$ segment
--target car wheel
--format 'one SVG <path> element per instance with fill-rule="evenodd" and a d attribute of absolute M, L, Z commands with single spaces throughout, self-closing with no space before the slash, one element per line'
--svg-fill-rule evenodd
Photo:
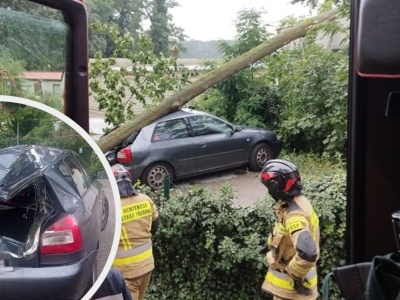
<path fill-rule="evenodd" d="M 255 171 L 260 171 L 264 165 L 267 161 L 273 158 L 273 154 L 272 150 L 269 145 L 265 143 L 261 143 L 261 144 L 256 145 L 253 149 L 250 156 L 249 162 L 249 166 L 250 170 Z"/>
<path fill-rule="evenodd" d="M 108 221 L 109 213 L 109 205 L 108 200 L 105 196 L 105 198 L 103 202 L 103 212 L 102 216 L 101 231 L 105 231 L 104 230 L 106 227 Z"/>
<path fill-rule="evenodd" d="M 168 164 L 164 163 L 158 163 L 150 166 L 144 171 L 144 174 L 142 179 L 143 183 L 149 186 L 153 189 L 155 190 L 162 189 L 164 185 L 164 175 L 169 174 L 172 182 L 173 176 L 172 168 Z"/>

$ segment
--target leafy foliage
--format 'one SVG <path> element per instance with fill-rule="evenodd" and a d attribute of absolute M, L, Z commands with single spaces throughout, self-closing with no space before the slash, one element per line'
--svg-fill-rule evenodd
<path fill-rule="evenodd" d="M 315 152 L 320 153 L 327 152 L 333 154 L 337 152 L 344 153 L 347 134 L 347 89 L 348 67 L 348 56 L 342 52 L 331 52 L 314 43 L 306 43 L 305 48 L 286 49 L 271 59 L 268 65 L 268 74 L 270 82 L 278 82 L 277 88 L 282 100 L 282 112 L 279 132 L 286 149 Z"/>
<path fill-rule="evenodd" d="M 60 65 L 64 60 L 68 28 L 62 21 L 61 14 L 54 10 L 33 3 L 28 5 L 24 1 L 22 6 L 20 1 L 13 1 L 13 3 L 2 3 L 0 6 L 0 45 L 8 50 L 13 59 L 20 61 L 24 61 L 25 68 L 28 70 L 51 70 L 60 69 Z M 17 9 L 22 11 L 13 10 L 10 8 Z"/>
<path fill-rule="evenodd" d="M 151 285 L 145 299 L 269 299 L 262 293 L 260 288 L 266 268 L 264 264 L 262 255 L 258 254 L 259 246 L 263 242 L 264 233 L 269 221 L 270 215 L 261 213 L 261 210 L 239 209 L 232 207 L 231 202 L 234 194 L 230 186 L 224 186 L 222 198 L 215 199 L 210 190 L 195 187 L 186 194 L 180 194 L 166 201 L 157 199 L 162 226 L 153 240 L 154 244 L 153 249 L 157 268 L 153 274 Z"/>
<path fill-rule="evenodd" d="M 91 77 L 90 82 L 91 93 L 99 104 L 99 110 L 105 110 L 105 121 L 110 124 L 118 125 L 124 122 L 126 118 L 134 118 L 134 105 L 138 102 L 146 106 L 160 103 L 164 98 L 166 92 L 176 90 L 188 83 L 190 77 L 197 75 L 197 71 L 191 71 L 183 66 L 178 64 L 176 59 L 155 55 L 153 51 L 153 45 L 148 36 L 141 36 L 139 40 L 135 41 L 127 34 L 121 36 L 115 27 L 111 31 L 116 45 L 115 57 L 125 57 L 129 59 L 132 64 L 130 71 L 126 68 L 122 67 L 118 70 L 113 69 L 116 63 L 114 58 L 103 59 L 102 55 L 99 51 L 95 57 L 95 61 L 91 63 L 90 68 Z M 131 51 L 135 47 L 139 48 L 141 51 Z"/>
<path fill-rule="evenodd" d="M 102 31 L 98 31 L 96 26 L 92 25 L 99 24 L 111 27 L 116 26 L 121 35 L 128 34 L 135 40 L 139 40 L 141 35 L 148 35 L 154 45 L 154 53 L 158 55 L 161 53 L 167 57 L 169 56 L 170 42 L 170 37 L 176 37 L 182 42 L 186 36 L 183 29 L 174 24 L 169 10 L 179 5 L 175 0 L 132 0 L 128 1 L 120 0 L 89 0 L 88 4 L 90 28 L 89 32 L 90 52 L 90 57 L 94 56 L 96 52 L 100 51 L 104 57 L 109 57 L 113 55 L 116 49 L 113 39 L 112 34 Z M 146 24 L 150 24 L 150 29 L 145 31 Z"/>
<path fill-rule="evenodd" d="M 15 88 L 19 91 L 21 91 L 23 82 L 21 77 L 24 69 L 25 65 L 24 61 L 17 60 L 11 54 L 9 50 L 1 46 L 0 47 L 0 72 L 1 70 L 0 78 L 0 94 L 4 94 L 14 96 L 19 95 Z"/>
<path fill-rule="evenodd" d="M 85 163 L 89 166 L 92 172 L 103 170 L 102 164 L 96 163 L 97 157 L 93 156 L 93 150 L 83 137 L 74 130 L 68 125 L 47 112 L 28 106 L 6 102 L 0 109 L 0 148 L 3 148 L 20 144 L 32 144 L 55 147 L 59 148 L 72 150 L 79 153 Z"/>
<path fill-rule="evenodd" d="M 268 196 L 251 208 L 235 207 L 231 205 L 235 195 L 230 185 L 224 185 L 221 189 L 221 195 L 218 199 L 210 189 L 195 186 L 186 193 L 174 192 L 169 200 L 165 200 L 160 192 L 152 192 L 145 187 L 140 186 L 141 191 L 151 196 L 158 206 L 162 226 L 153 238 L 154 245 L 153 249 L 156 265 L 146 299 L 271 299 L 269 295 L 261 291 L 261 285 L 267 269 L 263 256 L 258 253 L 272 229 L 274 219 L 273 200 Z M 302 172 L 306 196 L 311 200 L 320 219 L 321 231 L 321 257 L 318 263 L 320 282 L 326 273 L 344 262 L 345 256 L 343 244 L 344 243 L 346 200 L 345 191 L 345 170 L 337 165 L 316 163 L 309 171 L 320 170 L 316 173 Z M 303 163 L 309 165 L 308 157 Z"/>
<path fill-rule="evenodd" d="M 339 7 L 349 12 L 350 6 L 350 0 L 326 0 L 322 1 L 318 0 L 291 0 L 292 5 L 293 4 L 298 3 L 308 6 L 313 9 L 327 10 L 333 7 Z"/>
<path fill-rule="evenodd" d="M 264 64 L 262 63 L 257 65 L 249 66 L 249 68 L 231 76 L 218 84 L 195 102 L 194 106 L 199 109 L 206 110 L 235 123 L 272 129 L 276 128 L 279 123 L 279 111 L 280 101 L 273 86 L 265 83 L 261 75 L 264 70 Z M 270 35 L 266 26 L 261 22 L 262 13 L 251 9 L 239 12 L 236 21 L 237 40 L 233 42 L 219 41 L 219 49 L 223 56 L 225 61 L 237 57 L 267 40 Z"/>
<path fill-rule="evenodd" d="M 171 30 L 168 26 L 168 8 L 166 4 L 167 0 L 154 0 L 153 2 L 151 22 L 149 33 L 154 46 L 154 53 L 157 55 L 162 55 L 168 58 L 170 50 L 169 43 L 169 38 L 171 34 Z"/>

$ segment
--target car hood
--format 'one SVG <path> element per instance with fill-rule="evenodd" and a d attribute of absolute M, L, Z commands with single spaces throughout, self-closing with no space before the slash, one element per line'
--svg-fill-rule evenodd
<path fill-rule="evenodd" d="M 53 148 L 31 145 L 23 145 L 19 146 L 9 147 L 0 150 L 0 201 L 6 200 L 34 178 L 40 175 L 43 170 L 53 162 L 56 156 L 60 154 L 63 150 Z"/>

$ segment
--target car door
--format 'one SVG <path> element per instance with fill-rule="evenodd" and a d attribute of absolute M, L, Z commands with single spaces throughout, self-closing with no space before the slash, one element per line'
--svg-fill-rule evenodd
<path fill-rule="evenodd" d="M 196 163 L 194 159 L 194 148 L 193 139 L 191 135 L 191 131 L 186 119 L 181 118 L 169 120 L 160 122 L 156 125 L 152 136 L 150 153 L 159 161 L 164 161 L 170 164 L 174 169 L 176 178 L 177 177 L 187 176 L 196 172 Z"/>
<path fill-rule="evenodd" d="M 218 118 L 208 115 L 199 115 L 188 117 L 188 118 L 194 133 L 194 144 L 195 154 L 198 172 L 208 172 L 212 170 L 233 167 L 243 164 L 247 160 L 246 155 L 246 149 L 248 146 L 248 140 L 243 135 L 235 134 L 235 130 L 234 126 Z"/>

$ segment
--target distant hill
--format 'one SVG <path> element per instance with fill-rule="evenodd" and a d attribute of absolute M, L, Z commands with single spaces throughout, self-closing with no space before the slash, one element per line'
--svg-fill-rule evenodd
<path fill-rule="evenodd" d="M 218 51 L 217 41 L 215 40 L 208 41 L 194 40 L 190 40 L 182 42 L 182 44 L 187 50 L 185 53 L 181 52 L 180 54 L 180 58 L 191 58 L 208 59 L 221 58 L 222 56 Z"/>

